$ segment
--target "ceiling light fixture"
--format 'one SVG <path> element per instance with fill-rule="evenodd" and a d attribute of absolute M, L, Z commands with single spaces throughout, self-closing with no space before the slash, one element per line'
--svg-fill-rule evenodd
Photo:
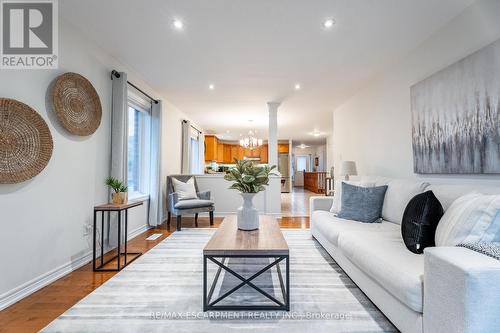
<path fill-rule="evenodd" d="M 179 19 L 175 19 L 173 22 L 173 25 L 176 30 L 181 30 L 185 27 L 184 26 L 183 22 Z"/>
<path fill-rule="evenodd" d="M 314 131 L 313 134 L 313 136 L 318 137 L 321 135 L 321 132 L 317 131 Z"/>
<path fill-rule="evenodd" d="M 241 146 L 248 149 L 253 150 L 260 146 L 262 146 L 263 142 L 263 140 L 256 137 L 254 132 L 249 130 L 248 135 L 248 136 L 243 138 L 239 140 L 240 146 Z"/>
<path fill-rule="evenodd" d="M 301 89 L 301 85 L 298 83 L 296 83 L 294 87 L 296 91 L 297 90 L 300 90 Z"/>
<path fill-rule="evenodd" d="M 211 84 L 207 87 L 211 90 L 214 90 L 215 88 L 216 87 L 212 84 Z"/>
<path fill-rule="evenodd" d="M 301 149 L 304 149 L 310 147 L 310 146 L 303 144 L 296 146 Z"/>
<path fill-rule="evenodd" d="M 335 20 L 331 18 L 326 19 L 323 23 L 323 27 L 326 29 L 328 29 L 332 28 L 335 23 Z"/>

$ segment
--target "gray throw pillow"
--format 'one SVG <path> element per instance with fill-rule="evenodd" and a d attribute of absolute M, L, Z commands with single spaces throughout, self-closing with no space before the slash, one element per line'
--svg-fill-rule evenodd
<path fill-rule="evenodd" d="M 337 217 L 367 223 L 372 223 L 377 222 L 380 220 L 386 189 L 387 191 L 387 185 L 375 187 L 363 187 L 342 183 L 342 188 L 341 209 L 337 216 Z"/>

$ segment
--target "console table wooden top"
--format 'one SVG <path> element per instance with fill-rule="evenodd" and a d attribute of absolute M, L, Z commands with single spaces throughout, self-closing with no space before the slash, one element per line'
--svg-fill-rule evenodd
<path fill-rule="evenodd" d="M 119 204 L 109 203 L 103 204 L 96 206 L 94 206 L 94 211 L 119 211 L 138 206 L 142 205 L 144 203 L 141 201 L 133 201 L 123 204 Z"/>
<path fill-rule="evenodd" d="M 275 255 L 285 255 L 289 254 L 289 249 L 286 241 L 280 229 L 278 222 L 274 217 L 262 215 L 260 218 L 260 225 L 258 230 L 248 231 L 242 231 L 237 228 L 237 216 L 227 216 L 204 248 L 203 254 L 214 256 L 219 255 L 266 255 L 270 256 Z"/>

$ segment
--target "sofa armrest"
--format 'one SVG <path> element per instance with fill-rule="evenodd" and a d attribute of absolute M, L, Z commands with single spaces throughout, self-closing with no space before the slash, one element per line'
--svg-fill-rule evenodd
<path fill-rule="evenodd" d="M 173 192 L 169 194 L 167 200 L 168 205 L 167 206 L 169 212 L 174 213 L 175 213 L 175 205 L 178 201 L 178 194 L 175 192 Z"/>
<path fill-rule="evenodd" d="M 465 333 L 500 332 L 500 261 L 477 252 L 461 247 L 436 247 L 425 249 L 424 256 L 424 333 L 439 332 L 461 332 Z"/>
<path fill-rule="evenodd" d="M 333 197 L 321 196 L 312 196 L 314 197 L 310 197 L 310 216 L 312 216 L 312 213 L 317 210 L 329 211 L 332 205 L 333 201 Z"/>
<path fill-rule="evenodd" d="M 197 195 L 199 199 L 206 200 L 210 200 L 211 194 L 212 193 L 209 190 L 205 191 L 197 192 Z"/>

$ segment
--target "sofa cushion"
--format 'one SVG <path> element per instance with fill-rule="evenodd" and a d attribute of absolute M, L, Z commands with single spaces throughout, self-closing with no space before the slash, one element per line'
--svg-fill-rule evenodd
<path fill-rule="evenodd" d="M 443 184 L 432 184 L 426 189 L 432 190 L 435 195 L 442 205 L 444 210 L 446 211 L 456 199 L 472 192 L 477 192 L 483 194 L 500 194 L 500 186 L 479 186 L 472 184 L 473 185 Z"/>
<path fill-rule="evenodd" d="M 474 192 L 456 199 L 443 216 L 436 230 L 435 240 L 437 246 L 455 246 L 463 242 L 476 242 L 480 241 L 491 242 L 500 242 L 500 195 L 485 195 Z"/>
<path fill-rule="evenodd" d="M 190 199 L 186 200 L 182 200 L 177 203 L 173 206 L 177 209 L 188 209 L 204 207 L 213 206 L 214 202 L 210 200 L 193 199 Z"/>
<path fill-rule="evenodd" d="M 387 222 L 366 224 L 355 221 L 343 219 L 335 216 L 334 214 L 327 211 L 314 211 L 311 217 L 312 223 L 312 228 L 317 229 L 328 241 L 338 247 L 338 238 L 341 233 L 352 231 L 360 231 L 383 232 L 400 232 L 400 227 L 395 224 Z"/>
<path fill-rule="evenodd" d="M 372 181 L 354 181 L 336 180 L 334 184 L 335 193 L 333 199 L 332 205 L 330 209 L 330 212 L 335 213 L 339 213 L 341 209 L 342 193 L 342 184 L 345 183 L 358 186 L 365 187 L 371 187 L 375 186 L 375 181 L 371 182 Z"/>
<path fill-rule="evenodd" d="M 416 195 L 422 193 L 429 184 L 424 182 L 409 180 L 395 179 L 388 182 L 388 188 L 386 192 L 382 212 L 382 218 L 387 221 L 394 223 L 401 224 L 405 208 L 411 199 Z"/>
<path fill-rule="evenodd" d="M 356 266 L 368 275 L 382 287 L 399 300 L 413 310 L 422 313 L 423 311 L 423 286 L 424 264 L 424 256 L 413 253 L 407 250 L 401 237 L 400 231 L 397 225 L 393 224 L 394 228 L 389 228 L 375 233 L 370 230 L 352 230 L 341 232 L 338 238 L 338 246 L 340 251 Z M 381 224 L 391 224 L 386 221 Z M 366 227 L 371 225 L 362 225 Z"/>
<path fill-rule="evenodd" d="M 385 194 L 387 187 L 386 185 L 377 187 L 365 187 L 357 186 L 345 183 L 342 183 L 342 200 L 341 209 L 337 216 L 341 218 L 355 220 L 360 222 L 369 223 L 379 222 L 380 217 Z"/>

